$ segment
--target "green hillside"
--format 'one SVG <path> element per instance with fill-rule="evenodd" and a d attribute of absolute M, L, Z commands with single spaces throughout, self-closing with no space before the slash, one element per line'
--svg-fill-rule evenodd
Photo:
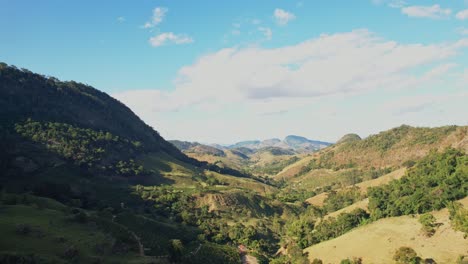
<path fill-rule="evenodd" d="M 458 239 L 467 232 L 467 212 L 457 201 L 468 195 L 467 127 L 416 128 L 403 126 L 361 139 L 356 135 L 348 135 L 336 144 L 316 152 L 303 154 L 277 147 L 219 149 L 201 144 L 178 141 L 168 142 L 117 100 L 89 86 L 73 82 L 64 82 L 0 63 L 0 172 L 0 263 L 240 263 L 246 259 L 260 263 L 309 263 L 313 258 L 304 254 L 303 249 L 310 247 L 309 253 L 343 236 L 349 238 L 340 243 L 357 243 L 354 234 L 368 225 L 373 228 L 387 219 L 431 212 L 445 208 L 450 224 L 445 230 Z M 437 225 L 426 215 L 423 219 L 426 233 L 432 233 Z M 402 217 L 402 222 L 413 226 L 415 222 Z M 298 145 L 302 138 L 289 138 Z"/>

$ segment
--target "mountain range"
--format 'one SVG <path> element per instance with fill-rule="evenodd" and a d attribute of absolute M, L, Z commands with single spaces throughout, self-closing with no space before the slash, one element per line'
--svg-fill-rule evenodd
<path fill-rule="evenodd" d="M 397 260 L 403 263 L 464 263 L 468 241 L 468 126 L 416 127 L 403 125 L 363 138 L 355 134 L 348 134 L 334 144 L 293 136 L 280 139 L 245 141 L 228 146 L 210 145 L 183 141 L 167 141 L 123 104 L 110 96 L 90 86 L 72 81 L 66 82 L 0 63 L 0 234 L 0 263 L 144 263 L 235 264 L 252 262 L 278 264 L 291 263 L 390 263 Z"/>
<path fill-rule="evenodd" d="M 287 135 L 283 140 L 276 138 L 269 139 L 261 141 L 259 140 L 244 141 L 233 144 L 226 147 L 226 148 L 231 149 L 242 147 L 253 149 L 259 149 L 267 147 L 274 147 L 286 149 L 291 149 L 299 153 L 304 153 L 316 151 L 326 147 L 332 145 L 332 143 L 308 139 L 304 137 L 293 135 Z"/>

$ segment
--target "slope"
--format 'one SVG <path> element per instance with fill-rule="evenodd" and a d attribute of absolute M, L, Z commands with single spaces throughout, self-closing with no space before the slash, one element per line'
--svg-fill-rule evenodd
<path fill-rule="evenodd" d="M 431 212 L 436 218 L 439 225 L 435 234 L 431 237 L 427 237 L 421 233 L 421 225 L 418 221 L 417 217 L 408 216 L 404 216 L 382 219 L 370 224 L 355 229 L 339 237 L 310 247 L 304 250 L 309 254 L 309 260 L 316 258 L 322 259 L 324 263 L 338 263 L 343 259 L 354 257 L 362 257 L 363 263 L 391 263 L 394 252 L 400 247 L 407 246 L 412 248 L 423 258 L 432 258 L 438 263 L 455 263 L 458 256 L 467 254 L 468 244 L 468 240 L 464 238 L 463 233 L 452 229 L 447 209 Z M 468 197 L 460 201 L 464 204 L 465 208 L 468 206 Z"/>
<path fill-rule="evenodd" d="M 4 150 L 0 154 L 0 212 L 15 212 L 2 219 L 8 234 L 0 239 L 0 245 L 7 245 L 9 240 L 21 240 L 22 227 L 15 233 L 15 221 L 24 222 L 31 237 L 25 237 L 25 246 L 16 248 L 9 245 L 0 247 L 0 263 L 5 259 L 15 261 L 28 258 L 31 254 L 64 262 L 70 252 L 75 263 L 90 263 L 96 254 L 89 233 L 96 233 L 96 242 L 108 243 L 103 247 L 107 254 L 101 254 L 97 262 L 127 262 L 126 257 L 137 258 L 136 263 L 151 262 L 151 259 L 137 259 L 142 243 L 148 255 L 159 258 L 158 262 L 167 263 L 172 258 L 192 257 L 183 261 L 189 263 L 237 263 L 241 260 L 236 250 L 223 240 L 214 245 L 211 236 L 199 240 L 197 236 L 220 221 L 215 214 L 207 213 L 198 222 L 193 220 L 200 216 L 204 208 L 195 207 L 195 196 L 208 192 L 222 192 L 228 188 L 239 190 L 239 200 L 257 190 L 265 194 L 274 188 L 229 168 L 222 168 L 189 158 L 143 122 L 124 105 L 107 95 L 89 86 L 73 82 L 62 82 L 52 77 L 47 77 L 0 63 L 0 148 Z M 72 250 L 65 255 L 66 248 L 56 247 L 56 238 L 68 221 L 72 221 L 76 239 L 64 234 Z M 45 207 L 35 200 L 48 199 L 62 205 L 60 210 L 46 207 L 50 211 L 37 212 Z M 48 236 L 43 247 L 37 246 L 36 234 Z M 183 246 L 184 250 L 174 252 L 172 243 Z M 190 254 L 203 244 L 196 257 Z M 55 218 L 58 222 L 56 226 L 50 224 Z M 211 254 L 211 260 L 206 260 L 207 253 Z"/>

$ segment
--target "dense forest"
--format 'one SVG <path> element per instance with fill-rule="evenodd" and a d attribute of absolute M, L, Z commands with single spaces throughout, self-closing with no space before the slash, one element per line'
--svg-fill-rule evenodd
<path fill-rule="evenodd" d="M 441 153 L 433 152 L 419 162 L 408 171 L 408 175 L 399 180 L 394 181 L 387 185 L 380 187 L 371 188 L 369 191 L 369 206 L 373 219 L 384 217 L 423 213 L 444 208 L 446 207 L 449 202 L 460 199 L 468 195 L 468 156 L 459 150 L 452 149 L 448 149 Z"/>

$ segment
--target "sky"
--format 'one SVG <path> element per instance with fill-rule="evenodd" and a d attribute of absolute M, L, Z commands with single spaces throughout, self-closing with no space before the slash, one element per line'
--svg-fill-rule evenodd
<path fill-rule="evenodd" d="M 305 0 L 249 1 L 115 0 L 111 1 L 15 0 L 0 0 L 0 61 L 63 80 L 73 80 L 91 85 L 123 102 L 165 138 L 210 143 L 228 144 L 244 140 L 278 138 L 293 134 L 313 139 L 334 142 L 346 133 L 356 133 L 363 137 L 404 124 L 417 126 L 468 125 L 468 0 L 427 1 L 423 0 Z"/>

